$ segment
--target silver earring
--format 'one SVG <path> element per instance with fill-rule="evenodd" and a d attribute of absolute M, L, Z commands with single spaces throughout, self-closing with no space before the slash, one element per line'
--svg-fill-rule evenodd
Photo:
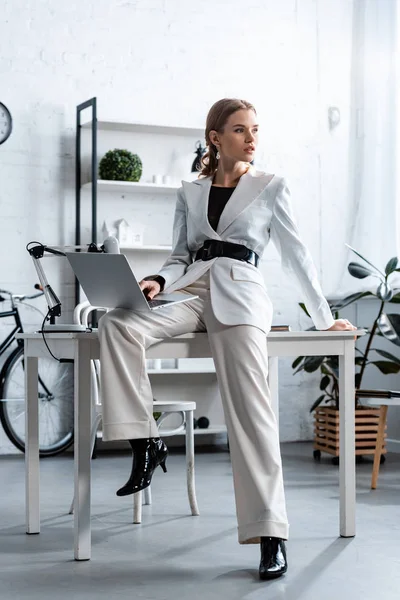
<path fill-rule="evenodd" d="M 219 151 L 217 151 L 216 158 L 218 161 L 220 159 L 220 155 Z"/>

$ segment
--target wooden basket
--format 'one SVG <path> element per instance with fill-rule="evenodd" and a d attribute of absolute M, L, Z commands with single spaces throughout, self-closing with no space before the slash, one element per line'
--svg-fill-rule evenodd
<path fill-rule="evenodd" d="M 317 450 L 328 453 L 334 456 L 339 456 L 339 411 L 333 407 L 318 407 L 314 412 L 314 450 Z M 355 411 L 355 433 L 356 455 L 373 455 L 375 451 L 381 408 L 357 407 Z M 386 424 L 385 431 L 382 447 L 382 454 L 386 454 Z"/>

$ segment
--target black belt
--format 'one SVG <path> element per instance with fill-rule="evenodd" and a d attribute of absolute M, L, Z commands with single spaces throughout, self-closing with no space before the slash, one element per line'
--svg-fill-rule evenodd
<path fill-rule="evenodd" d="M 257 267 L 259 260 L 259 256 L 253 251 L 241 244 L 237 244 L 220 240 L 207 239 L 204 243 L 202 247 L 198 250 L 195 257 L 195 261 L 200 260 L 207 261 L 205 260 L 210 260 L 216 257 L 228 257 L 247 262 Z"/>

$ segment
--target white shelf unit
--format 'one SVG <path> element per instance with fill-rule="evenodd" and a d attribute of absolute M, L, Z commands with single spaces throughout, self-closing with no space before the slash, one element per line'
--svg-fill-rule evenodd
<path fill-rule="evenodd" d="M 151 134 L 180 135 L 204 138 L 205 130 L 200 128 L 162 125 L 130 122 L 125 122 L 114 120 L 97 120 L 97 129 L 103 131 L 114 131 L 131 132 Z M 88 129 L 92 129 L 92 120 L 83 124 L 81 128 Z"/>
<path fill-rule="evenodd" d="M 138 193 L 173 194 L 181 187 L 178 185 L 157 184 L 149 182 L 135 182 L 119 181 L 97 180 L 97 188 L 98 192 L 108 192 L 129 193 Z M 91 191 L 92 187 L 92 182 L 83 183 L 82 190 Z"/>
<path fill-rule="evenodd" d="M 203 139 L 205 130 L 201 128 L 163 125 L 133 122 L 120 121 L 112 119 L 97 119 L 96 123 L 97 127 L 97 132 L 118 132 L 161 135 L 166 136 L 183 136 Z M 123 181 L 115 181 L 96 179 L 96 189 L 97 193 L 117 193 L 122 196 L 125 194 L 147 194 L 162 195 L 168 198 L 174 199 L 181 183 L 178 178 L 174 178 L 172 183 L 168 184 L 159 184 L 148 181 L 131 182 Z M 92 180 L 81 185 L 80 190 L 93 193 L 94 184 Z M 142 247 L 143 250 L 166 251 L 170 251 L 173 247 L 152 247 L 148 245 Z M 81 128 L 85 130 L 92 130 L 93 121 L 91 120 L 82 124 Z M 124 247 L 123 250 L 128 251 L 138 250 L 138 248 L 128 247 Z"/>
<path fill-rule="evenodd" d="M 172 136 L 187 136 L 204 141 L 204 129 L 193 127 L 182 127 L 119 121 L 110 119 L 102 120 L 97 119 L 97 132 L 118 132 Z M 164 195 L 168 199 L 174 197 L 181 184 L 177 177 L 169 184 L 159 184 L 141 181 L 135 182 L 96 180 L 96 188 L 98 193 L 110 192 L 121 194 L 133 194 L 137 195 L 144 194 Z M 157 380 L 161 375 L 178 376 L 178 380 L 183 375 L 206 375 L 208 380 L 215 375 L 215 366 L 206 366 L 202 368 L 186 366 L 179 368 L 147 369 L 147 373 Z M 169 245 L 145 245 L 141 246 L 121 246 L 121 252 L 164 252 L 169 253 L 173 247 Z M 216 425 L 205 429 L 194 429 L 195 436 L 226 434 L 226 425 Z M 81 185 L 81 191 L 93 193 L 93 180 Z M 82 129 L 92 130 L 92 121 L 82 124 Z"/>
<path fill-rule="evenodd" d="M 105 120 L 97 119 L 97 131 L 103 131 L 137 133 L 162 135 L 171 136 L 190 136 L 204 140 L 205 130 L 201 128 L 163 125 L 120 121 L 109 119 Z M 174 193 L 180 187 L 180 183 L 162 184 L 157 184 L 150 182 L 134 182 L 114 181 L 100 180 L 97 180 L 97 190 L 100 192 L 143 193 L 158 193 L 162 194 L 167 192 Z M 92 182 L 87 182 L 80 187 L 85 190 L 92 190 Z M 92 121 L 88 121 L 82 125 L 82 129 L 92 129 Z"/>

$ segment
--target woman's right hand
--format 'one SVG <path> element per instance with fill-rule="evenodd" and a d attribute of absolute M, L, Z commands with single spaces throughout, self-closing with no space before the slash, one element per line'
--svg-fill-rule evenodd
<path fill-rule="evenodd" d="M 331 327 L 324 331 L 332 331 L 353 330 L 357 330 L 357 327 L 352 324 L 349 320 L 345 319 L 337 319 Z"/>
<path fill-rule="evenodd" d="M 147 300 L 151 300 L 159 293 L 161 288 L 160 284 L 156 281 L 152 280 L 142 280 L 138 283 L 141 289 L 145 295 L 147 299 Z"/>

